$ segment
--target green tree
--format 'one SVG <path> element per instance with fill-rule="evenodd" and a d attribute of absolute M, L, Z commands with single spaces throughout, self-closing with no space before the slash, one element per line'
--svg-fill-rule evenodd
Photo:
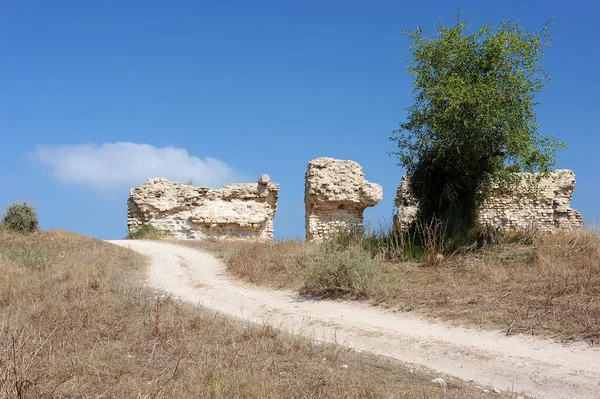
<path fill-rule="evenodd" d="M 549 21 L 539 33 L 528 33 L 516 22 L 504 21 L 495 27 L 487 24 L 471 34 L 467 33 L 468 23 L 458 15 L 455 24 L 449 27 L 438 24 L 432 37 L 424 35 L 422 29 L 402 32 L 414 41 L 410 47 L 412 59 L 408 64 L 408 71 L 414 76 L 413 91 L 415 103 L 408 110 L 407 119 L 390 136 L 390 140 L 397 142 L 399 163 L 411 177 L 412 192 L 420 206 L 419 218 L 427 223 L 436 217 L 446 224 L 447 234 L 456 239 L 462 237 L 476 225 L 477 208 L 489 193 L 492 183 L 514 185 L 516 181 L 515 171 L 548 173 L 555 165 L 555 152 L 565 146 L 553 137 L 544 136 L 538 132 L 538 123 L 534 110 L 536 103 L 534 96 L 546 86 L 548 76 L 541 67 L 542 47 L 550 43 Z"/>

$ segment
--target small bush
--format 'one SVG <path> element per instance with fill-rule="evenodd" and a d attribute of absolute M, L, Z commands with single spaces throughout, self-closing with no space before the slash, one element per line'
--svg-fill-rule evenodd
<path fill-rule="evenodd" d="M 26 203 L 27 202 L 19 203 L 15 202 L 8 207 L 5 215 L 2 220 L 1 227 L 9 229 L 14 231 L 23 233 L 32 232 L 38 229 L 39 225 L 38 216 L 33 206 Z"/>
<path fill-rule="evenodd" d="M 138 229 L 130 231 L 126 239 L 162 239 L 172 237 L 172 233 L 168 231 L 162 231 L 157 228 L 153 225 L 149 223 L 146 223 L 141 225 Z"/>
<path fill-rule="evenodd" d="M 334 242 L 325 244 L 315 253 L 307 259 L 307 265 L 304 283 L 301 289 L 301 293 L 325 297 L 342 297 L 361 298 L 366 297 L 379 272 L 379 257 L 375 257 L 361 245 L 357 244 L 344 247 Z"/>

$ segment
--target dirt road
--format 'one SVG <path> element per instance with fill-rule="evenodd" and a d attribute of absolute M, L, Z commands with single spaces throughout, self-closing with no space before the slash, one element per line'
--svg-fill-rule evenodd
<path fill-rule="evenodd" d="M 551 341 L 522 336 L 507 337 L 500 333 L 448 326 L 424 320 L 412 314 L 396 313 L 354 302 L 309 300 L 289 291 L 273 291 L 243 284 L 227 276 L 224 264 L 209 254 L 167 242 L 129 241 L 110 241 L 115 244 L 133 249 L 151 257 L 152 261 L 147 276 L 147 283 L 183 299 L 223 313 L 260 324 L 266 324 L 319 341 L 334 342 L 360 350 L 391 357 L 406 362 L 419 364 L 462 379 L 475 381 L 483 386 L 524 393 L 539 398 L 600 398 L 600 348 L 592 348 L 584 343 L 562 345 Z"/>

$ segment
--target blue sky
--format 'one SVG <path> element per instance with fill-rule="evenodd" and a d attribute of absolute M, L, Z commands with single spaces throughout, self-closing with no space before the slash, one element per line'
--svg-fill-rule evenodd
<path fill-rule="evenodd" d="M 422 26 L 429 33 L 440 18 L 449 24 L 460 6 L 474 27 L 506 18 L 519 19 L 528 31 L 538 31 L 552 15 L 554 40 L 543 62 L 553 81 L 540 96 L 537 111 L 542 132 L 564 140 L 570 148 L 558 155 L 559 167 L 573 169 L 577 176 L 577 187 L 572 204 L 589 221 L 599 220 L 600 174 L 600 110 L 600 53 L 597 26 L 600 4 L 595 1 L 447 1 L 411 2 L 389 1 L 97 1 L 3 1 L 0 22 L 0 207 L 19 199 L 36 204 L 42 228 L 63 228 L 103 238 L 120 238 L 126 234 L 126 199 L 130 187 L 141 184 L 146 178 L 160 176 L 217 186 L 238 180 L 254 181 L 265 172 L 282 187 L 274 229 L 278 237 L 304 237 L 303 181 L 307 161 L 322 156 L 354 160 L 362 164 L 367 180 L 383 185 L 384 201 L 366 212 L 367 220 L 375 225 L 392 217 L 394 192 L 403 172 L 385 153 L 395 148 L 386 138 L 405 116 L 404 108 L 411 106 L 411 78 L 404 70 L 410 41 L 398 31 Z"/>

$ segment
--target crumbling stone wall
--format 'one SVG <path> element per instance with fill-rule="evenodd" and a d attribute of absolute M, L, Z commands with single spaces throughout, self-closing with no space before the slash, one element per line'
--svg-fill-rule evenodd
<path fill-rule="evenodd" d="M 305 215 L 306 241 L 322 241 L 338 232 L 359 231 L 363 230 L 363 212 L 365 208 L 376 205 L 383 199 L 383 191 L 381 186 L 366 181 L 361 166 L 356 162 L 348 160 L 339 160 L 331 158 L 319 158 L 309 162 L 305 176 Z"/>
<path fill-rule="evenodd" d="M 529 182 L 539 179 L 539 174 L 520 173 L 520 187 L 508 191 L 502 190 L 498 187 L 494 188 L 488 200 L 484 203 L 479 211 L 479 222 L 483 225 L 487 225 L 504 230 L 523 230 L 534 228 L 544 231 L 552 231 L 558 229 L 582 228 L 582 217 L 579 212 L 570 208 L 570 204 L 576 181 L 574 173 L 570 170 L 557 170 L 540 179 L 535 190 L 528 189 Z M 398 209 L 394 222 L 401 227 L 409 225 L 414 219 L 418 210 L 418 203 L 410 194 L 410 179 L 404 176 L 398 188 L 395 203 Z"/>
<path fill-rule="evenodd" d="M 131 189 L 128 201 L 128 230 L 132 231 L 138 228 L 144 223 L 150 223 L 160 230 L 171 232 L 176 239 L 191 239 L 235 237 L 273 239 L 273 221 L 276 211 L 279 188 L 278 184 L 269 182 L 269 176 L 264 174 L 257 183 L 232 184 L 218 189 L 212 189 L 175 182 L 162 178 L 149 179 L 142 186 Z"/>

